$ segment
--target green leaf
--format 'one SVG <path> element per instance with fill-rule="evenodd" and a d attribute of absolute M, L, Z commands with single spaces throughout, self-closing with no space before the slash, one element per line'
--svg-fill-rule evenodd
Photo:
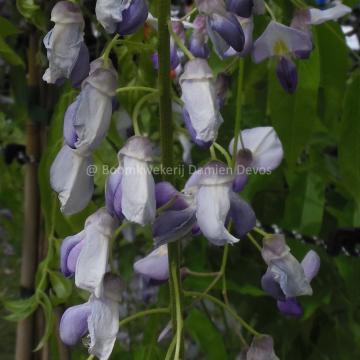
<path fill-rule="evenodd" d="M 36 4 L 34 0 L 16 0 L 16 5 L 18 10 L 27 20 L 33 24 L 39 29 L 45 32 L 46 30 L 46 18 L 39 5 Z"/>
<path fill-rule="evenodd" d="M 35 296 L 25 299 L 18 300 L 12 301 L 8 301 L 4 302 L 4 306 L 7 310 L 11 312 L 11 314 L 5 317 L 7 320 L 16 322 L 21 320 L 27 317 L 33 313 L 36 309 L 38 305 L 37 300 Z"/>
<path fill-rule="evenodd" d="M 0 36 L 5 37 L 21 33 L 21 31 L 14 26 L 10 21 L 5 18 L 1 16 L 0 17 Z"/>
<path fill-rule="evenodd" d="M 223 340 L 221 335 L 214 326 L 212 322 L 208 318 L 208 317 L 201 312 L 195 309 L 193 309 L 189 314 L 185 321 L 185 327 L 194 340 L 198 343 L 202 351 L 206 355 L 206 359 L 213 360 L 220 360 L 218 359 L 227 360 L 227 354 Z"/>
<path fill-rule="evenodd" d="M 22 60 L 14 51 L 5 41 L 0 35 L 0 56 L 3 58 L 11 65 L 24 67 L 24 64 Z"/>
<path fill-rule="evenodd" d="M 49 271 L 49 276 L 52 289 L 54 292 L 54 296 L 51 296 L 52 304 L 57 305 L 63 303 L 69 298 L 72 292 L 72 284 L 70 280 L 64 277 L 61 273 L 53 271 Z"/>

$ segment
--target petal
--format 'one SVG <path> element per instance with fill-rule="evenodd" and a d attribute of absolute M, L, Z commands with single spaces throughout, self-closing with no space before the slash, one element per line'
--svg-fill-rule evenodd
<path fill-rule="evenodd" d="M 228 45 L 232 47 L 235 51 L 240 52 L 243 50 L 245 41 L 245 36 L 241 26 L 237 20 L 236 16 L 231 13 L 227 13 L 223 16 L 215 13 L 209 17 L 209 25 L 213 31 L 217 33 Z"/>
<path fill-rule="evenodd" d="M 185 164 L 191 164 L 192 162 L 191 151 L 192 147 L 192 143 L 191 143 L 189 138 L 185 134 L 181 133 L 178 134 L 178 139 L 181 145 L 183 150 L 182 159 Z"/>
<path fill-rule="evenodd" d="M 193 208 L 189 207 L 189 208 L 182 210 L 177 211 L 175 210 L 165 211 L 157 217 L 153 226 L 153 238 L 155 246 L 158 246 L 172 242 L 180 240 L 190 233 L 192 229 L 196 222 L 195 211 Z"/>
<path fill-rule="evenodd" d="M 73 69 L 70 75 L 70 79 L 72 86 L 76 88 L 80 88 L 82 81 L 88 76 L 90 69 L 90 58 L 89 51 L 85 43 L 81 43 L 81 45 L 78 57 Z"/>
<path fill-rule="evenodd" d="M 121 0 L 123 1 L 115 0 L 97 0 L 95 10 L 97 19 L 105 29 L 109 33 L 113 34 L 116 30 L 117 23 L 123 20 L 123 12 L 131 5 L 131 0 Z"/>
<path fill-rule="evenodd" d="M 284 294 L 279 285 L 275 280 L 273 274 L 268 271 L 262 276 L 261 281 L 261 285 L 262 289 L 274 298 L 278 300 L 284 300 L 286 299 Z"/>
<path fill-rule="evenodd" d="M 112 105 L 111 98 L 90 85 L 91 84 L 86 84 L 83 88 L 78 100 L 79 102 L 78 108 L 75 115 L 73 124 L 77 135 L 77 140 L 74 146 L 82 153 L 88 153 L 98 147 L 105 137 L 109 128 L 112 114 Z"/>
<path fill-rule="evenodd" d="M 310 23 L 314 25 L 322 24 L 323 23 L 330 20 L 336 20 L 352 12 L 351 8 L 341 3 L 336 3 L 335 1 L 336 5 L 335 6 L 328 8 L 324 10 L 313 8 L 309 9 L 311 18 Z"/>
<path fill-rule="evenodd" d="M 68 260 L 70 252 L 80 243 L 81 243 L 85 236 L 85 235 L 84 231 L 81 231 L 81 232 L 75 235 L 69 236 L 64 239 L 61 245 L 60 254 L 60 262 L 61 272 L 67 277 L 68 277 L 74 274 L 73 273 L 68 267 Z"/>
<path fill-rule="evenodd" d="M 316 252 L 312 250 L 310 250 L 303 259 L 301 263 L 301 265 L 304 271 L 306 277 L 309 282 L 313 281 L 312 280 L 317 274 L 320 268 L 320 258 Z"/>
<path fill-rule="evenodd" d="M 252 158 L 251 163 L 251 167 L 255 169 L 263 169 L 271 171 L 278 167 L 282 160 L 283 156 L 283 150 L 282 145 L 273 127 L 255 127 L 257 128 L 247 129 L 241 132 L 245 148 L 251 151 Z M 234 140 L 232 140 L 229 146 L 229 150 L 232 154 Z M 238 151 L 242 150 L 240 139 L 238 141 Z M 243 164 L 247 166 L 249 164 Z"/>
<path fill-rule="evenodd" d="M 274 56 L 284 56 L 300 51 L 311 51 L 312 47 L 312 43 L 309 34 L 284 25 L 274 21 L 271 21 L 261 36 L 255 41 L 252 55 L 254 63 L 259 63 L 265 59 Z"/>
<path fill-rule="evenodd" d="M 93 192 L 94 185 L 93 182 L 93 177 L 87 173 L 88 169 L 91 164 L 91 158 L 87 157 L 79 156 L 76 152 L 66 145 L 64 145 L 58 154 L 53 163 L 50 170 L 50 180 L 52 189 L 58 194 L 61 205 L 61 211 L 65 214 L 70 215 L 78 212 L 85 208 L 91 199 Z"/>
<path fill-rule="evenodd" d="M 277 306 L 279 310 L 283 315 L 299 317 L 303 314 L 303 310 L 300 304 L 297 300 L 296 298 L 290 298 L 284 301 L 277 301 Z"/>
<path fill-rule="evenodd" d="M 91 308 L 91 314 L 88 319 L 88 324 L 90 339 L 91 340 L 89 349 L 89 353 L 99 358 L 99 360 L 107 360 L 110 356 L 114 346 L 119 328 L 119 307 L 118 303 L 111 300 L 101 298 L 99 299 L 93 296 L 90 298 Z"/>
<path fill-rule="evenodd" d="M 124 156 L 131 157 L 139 160 L 146 161 L 152 161 L 154 154 L 154 146 L 152 142 L 146 137 L 140 136 L 132 136 L 126 143 L 119 152 L 118 155 L 119 157 Z"/>
<path fill-rule="evenodd" d="M 77 261 L 80 253 L 83 247 L 84 243 L 84 241 L 82 241 L 80 242 L 72 248 L 69 254 L 67 261 L 67 267 L 72 276 L 75 274 Z"/>
<path fill-rule="evenodd" d="M 256 217 L 254 212 L 251 206 L 247 202 L 242 199 L 235 193 L 231 192 L 230 197 L 231 204 L 230 207 L 230 215 L 233 221 L 234 231 L 236 235 L 240 238 L 250 231 L 255 227 L 256 223 Z"/>
<path fill-rule="evenodd" d="M 231 12 L 235 13 L 239 16 L 246 18 L 250 17 L 252 14 L 252 12 L 254 4 L 253 0 L 227 0 L 226 3 L 226 9 Z"/>
<path fill-rule="evenodd" d="M 209 57 L 210 52 L 204 36 L 197 36 L 193 33 L 189 40 L 189 44 L 188 47 L 191 53 L 197 58 L 201 58 L 205 59 Z"/>
<path fill-rule="evenodd" d="M 123 162 L 124 171 L 121 184 L 122 192 L 121 206 L 123 214 L 128 221 L 134 222 L 143 225 L 151 223 L 155 220 L 156 210 L 155 187 L 154 179 L 146 162 L 124 155 Z"/>
<path fill-rule="evenodd" d="M 91 312 L 91 308 L 89 303 L 85 303 L 80 305 L 74 306 L 67 309 L 63 314 L 60 323 L 59 334 L 60 332 L 60 337 L 63 343 L 68 346 L 73 346 L 80 342 L 83 337 L 88 333 L 88 325 L 87 320 Z"/>
<path fill-rule="evenodd" d="M 123 13 L 123 17 L 122 21 L 118 23 L 116 30 L 118 34 L 123 35 L 128 35 L 136 32 L 145 22 L 148 16 L 148 8 L 147 4 L 145 0 L 132 0 L 130 5 Z"/>
<path fill-rule="evenodd" d="M 201 186 L 197 195 L 197 203 L 196 216 L 198 224 L 204 236 L 212 243 L 219 246 L 224 245 L 227 243 L 233 244 L 240 240 L 231 235 L 225 227 L 225 223 L 227 215 L 230 209 L 229 189 L 229 185 L 215 185 L 213 186 Z"/>
<path fill-rule="evenodd" d="M 283 88 L 287 93 L 292 94 L 294 93 L 297 87 L 298 82 L 298 78 L 296 66 L 292 60 L 288 58 L 284 57 L 280 57 L 277 64 L 276 70 L 276 74 L 280 83 Z"/>
<path fill-rule="evenodd" d="M 113 216 L 117 216 L 119 220 L 123 220 L 123 216 L 121 208 L 121 203 L 122 193 L 121 189 L 122 173 L 122 167 L 118 167 L 114 172 L 110 173 L 107 179 L 105 190 L 105 197 L 106 207 L 109 213 Z"/>
<path fill-rule="evenodd" d="M 155 184 L 156 209 L 160 208 L 168 203 L 176 196 L 178 197 L 175 201 L 167 210 L 182 210 L 188 207 L 188 205 L 183 199 L 181 193 L 177 191 L 175 187 L 173 187 L 171 183 L 165 181 Z"/>
<path fill-rule="evenodd" d="M 250 347 L 247 353 L 247 355 L 246 359 L 249 360 L 279 360 L 274 351 L 274 345 L 272 337 L 268 335 L 263 335 L 255 337 L 254 337 Z"/>
<path fill-rule="evenodd" d="M 73 149 L 75 149 L 75 144 L 77 140 L 77 135 L 73 124 L 74 124 L 75 117 L 79 107 L 80 102 L 80 98 L 78 96 L 76 99 L 67 109 L 64 116 L 64 127 L 63 131 L 64 135 L 64 140 L 67 145 Z"/>
<path fill-rule="evenodd" d="M 139 274 L 146 277 L 159 281 L 164 281 L 168 280 L 169 274 L 167 245 L 162 245 L 153 251 L 145 257 L 139 260 L 134 263 L 134 271 Z"/>

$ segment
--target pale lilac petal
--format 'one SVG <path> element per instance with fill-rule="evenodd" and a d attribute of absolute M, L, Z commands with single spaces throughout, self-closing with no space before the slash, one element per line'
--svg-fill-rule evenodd
<path fill-rule="evenodd" d="M 340 2 L 335 4 L 335 6 L 322 10 L 314 8 L 309 9 L 311 18 L 310 23 L 313 25 L 318 25 L 330 20 L 336 20 L 342 17 L 351 13 L 352 9 L 349 7 Z"/>
<path fill-rule="evenodd" d="M 80 305 L 74 306 L 67 309 L 62 316 L 59 329 L 60 337 L 63 343 L 68 346 L 73 346 L 80 342 L 83 337 L 88 333 L 88 325 L 87 320 L 91 312 L 91 308 L 89 303 L 85 303 Z"/>
<path fill-rule="evenodd" d="M 268 335 L 262 335 L 260 336 L 254 337 L 250 347 L 247 353 L 246 359 L 249 360 L 279 360 L 274 351 L 274 345 L 272 337 Z"/>
<path fill-rule="evenodd" d="M 262 276 L 261 281 L 261 285 L 262 289 L 274 298 L 278 300 L 285 300 L 286 298 L 279 284 L 275 280 L 273 274 L 269 271 L 268 271 Z"/>
<path fill-rule="evenodd" d="M 108 33 L 112 34 L 116 31 L 116 27 L 119 22 L 123 20 L 123 12 L 131 5 L 131 0 L 97 0 L 95 10 L 97 19 L 104 28 Z"/>
<path fill-rule="evenodd" d="M 80 49 L 78 57 L 73 69 L 70 75 L 70 79 L 72 86 L 76 88 L 80 88 L 82 81 L 88 76 L 90 69 L 90 58 L 89 51 L 85 43 L 82 43 Z"/>
<path fill-rule="evenodd" d="M 134 271 L 139 274 L 145 277 L 153 279 L 157 281 L 164 281 L 168 280 L 169 275 L 168 260 L 168 256 L 167 245 L 162 245 L 153 251 L 145 257 L 139 260 L 134 263 Z"/>
<path fill-rule="evenodd" d="M 132 0 L 129 7 L 123 11 L 123 19 L 117 25 L 116 32 L 121 35 L 128 35 L 136 32 L 145 22 L 148 16 L 148 8 L 147 4 L 145 0 Z"/>
<path fill-rule="evenodd" d="M 76 99 L 67 109 L 64 116 L 64 128 L 63 130 L 65 143 L 70 147 L 74 149 L 76 148 L 75 144 L 76 144 L 78 138 L 74 126 L 74 122 L 79 106 L 80 100 L 78 96 Z"/>
<path fill-rule="evenodd" d="M 80 242 L 72 248 L 69 254 L 67 261 L 67 267 L 72 276 L 73 275 L 74 275 L 76 271 L 76 267 L 78 258 L 81 251 L 83 247 L 84 243 L 84 241 L 82 241 Z"/>
<path fill-rule="evenodd" d="M 108 211 L 112 216 L 116 216 L 121 221 L 124 217 L 122 213 L 121 204 L 122 192 L 121 187 L 122 173 L 121 168 L 119 168 L 108 176 L 105 188 L 105 199 L 106 207 Z"/>
<path fill-rule="evenodd" d="M 175 201 L 167 210 L 182 210 L 188 207 L 188 205 L 184 199 L 182 198 L 182 194 L 178 191 L 176 189 L 171 183 L 164 181 L 156 184 L 155 186 L 156 208 L 160 208 L 168 203 L 176 196 L 178 197 Z"/>
<path fill-rule="evenodd" d="M 313 278 L 317 275 L 320 268 L 320 258 L 316 252 L 312 250 L 310 250 L 303 259 L 301 263 L 301 265 L 303 268 L 306 277 L 309 282 L 311 282 Z"/>
<path fill-rule="evenodd" d="M 184 133 L 180 132 L 178 135 L 178 139 L 182 147 L 183 152 L 182 155 L 182 159 L 185 164 L 192 164 L 192 160 L 191 153 L 192 147 L 193 147 L 191 142 L 188 136 L 187 137 Z"/>
<path fill-rule="evenodd" d="M 70 252 L 80 243 L 82 242 L 85 236 L 84 230 L 79 233 L 71 236 L 66 237 L 63 241 L 61 245 L 60 252 L 60 262 L 61 272 L 67 277 L 68 277 L 74 274 L 73 273 L 68 267 L 68 260 Z"/>

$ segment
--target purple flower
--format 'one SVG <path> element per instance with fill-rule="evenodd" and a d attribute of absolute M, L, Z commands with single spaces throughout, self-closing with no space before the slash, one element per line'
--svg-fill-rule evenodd
<path fill-rule="evenodd" d="M 184 110 L 183 114 L 185 123 L 194 142 L 200 146 L 207 147 L 216 139 L 219 128 L 223 120 L 219 111 L 219 105 L 216 96 L 215 86 L 212 73 L 206 60 L 197 58 L 187 62 L 185 66 L 185 70 L 180 79 L 180 84 L 182 92 L 182 99 L 184 103 Z"/>
<path fill-rule="evenodd" d="M 273 297 L 277 300 L 277 304 L 280 311 L 286 315 L 300 316 L 303 313 L 301 307 L 296 298 L 302 295 L 312 295 L 312 289 L 310 285 L 311 280 L 315 277 L 319 270 L 320 265 L 320 261 L 319 257 L 315 251 L 311 250 L 305 256 L 301 265 L 290 252 L 290 248 L 286 245 L 283 235 L 271 235 L 263 239 L 263 245 L 262 254 L 263 258 L 267 264 L 268 268 L 261 281 L 262 288 Z"/>
<path fill-rule="evenodd" d="M 60 260 L 61 268 L 61 272 L 67 277 L 73 276 L 75 274 L 76 266 L 77 259 L 82 248 L 84 243 L 85 236 L 85 232 L 84 230 L 79 233 L 75 235 L 67 237 L 63 241 L 61 245 L 61 262 Z"/>
<path fill-rule="evenodd" d="M 312 49 L 312 43 L 310 35 L 306 32 L 300 31 L 294 28 L 286 26 L 275 21 L 271 21 L 262 35 L 255 41 L 253 51 L 253 60 L 256 64 L 267 58 L 275 57 L 279 60 L 277 72 L 280 82 L 286 92 L 292 93 L 295 91 L 297 83 L 297 77 L 295 65 L 291 62 L 291 56 L 298 56 L 295 54 L 300 54 L 309 53 Z"/>
<path fill-rule="evenodd" d="M 189 41 L 189 50 L 194 56 L 198 58 L 202 58 L 206 59 L 209 55 L 209 48 L 207 44 L 208 38 L 206 27 L 206 16 L 199 15 L 194 19 L 193 24 L 194 28 Z"/>
<path fill-rule="evenodd" d="M 86 78 L 89 72 L 89 53 L 84 41 L 83 36 L 84 20 L 79 6 L 69 1 L 59 1 L 54 7 L 51 14 L 51 19 L 55 24 L 45 37 L 43 42 L 47 50 L 47 55 L 49 62 L 49 66 L 42 79 L 48 83 L 61 85 L 66 78 L 71 80 L 73 87 L 79 87 L 83 79 Z"/>
<path fill-rule="evenodd" d="M 97 0 L 96 7 L 96 15 L 99 22 L 100 22 L 107 32 L 112 33 L 116 32 L 122 35 L 128 35 L 136 32 L 144 23 L 148 15 L 148 7 L 145 0 Z"/>
<path fill-rule="evenodd" d="M 230 12 L 232 12 L 239 16 L 244 18 L 248 18 L 252 15 L 252 11 L 254 6 L 254 4 L 253 0 L 226 0 L 226 9 Z"/>
<path fill-rule="evenodd" d="M 274 345 L 272 337 L 268 335 L 259 335 L 261 336 L 254 337 L 251 344 L 249 348 L 244 350 L 241 354 L 240 357 L 241 360 L 279 360 L 274 351 Z"/>
<path fill-rule="evenodd" d="M 88 334 L 90 339 L 89 348 L 89 353 L 100 359 L 105 360 L 109 358 L 113 348 L 119 328 L 119 305 L 118 303 L 121 299 L 121 292 L 124 286 L 121 280 L 115 275 L 108 273 L 104 277 L 103 285 L 104 291 L 102 295 L 98 297 L 91 295 L 87 303 L 71 307 L 64 312 L 60 322 L 60 338 L 67 346 L 73 346 L 80 342 L 81 338 Z"/>

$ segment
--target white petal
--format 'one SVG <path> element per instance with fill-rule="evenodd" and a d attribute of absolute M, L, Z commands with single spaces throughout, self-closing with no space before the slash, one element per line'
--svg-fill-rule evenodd
<path fill-rule="evenodd" d="M 156 213 L 155 186 L 154 180 L 146 162 L 127 156 L 123 156 L 123 166 L 124 170 L 121 184 L 122 188 L 122 198 L 121 205 L 123 214 L 128 221 L 134 222 L 143 225 L 151 223 L 154 221 Z"/>
<path fill-rule="evenodd" d="M 110 97 L 100 92 L 89 84 L 86 84 L 80 93 L 79 104 L 74 121 L 74 126 L 78 139 L 75 144 L 75 146 L 80 153 L 87 153 L 95 149 L 102 141 L 106 135 L 110 124 L 112 112 L 112 105 Z"/>
<path fill-rule="evenodd" d="M 252 153 L 252 158 L 251 167 L 257 169 L 274 170 L 281 163 L 283 156 L 283 150 L 282 145 L 273 127 L 255 127 L 257 128 L 247 129 L 241 132 L 245 148 L 249 149 Z M 229 150 L 232 154 L 234 140 L 232 140 L 229 146 Z M 238 143 L 238 151 L 242 148 L 241 143 L 239 138 Z"/>
<path fill-rule="evenodd" d="M 201 187 L 197 194 L 197 204 L 196 215 L 199 227 L 206 238 L 215 245 L 223 245 L 227 243 L 231 244 L 240 241 L 230 234 L 225 227 L 225 223 L 230 207 L 229 193 L 230 189 L 229 185 L 217 185 L 215 186 L 201 186 Z"/>
<path fill-rule="evenodd" d="M 82 24 L 76 23 L 65 24 L 61 23 L 56 23 L 54 27 L 44 39 L 44 43 L 47 48 L 48 52 L 49 67 L 46 71 L 42 79 L 48 83 L 54 83 L 61 78 L 69 78 L 77 60 L 79 55 L 81 44 L 83 41 L 83 28 Z"/>
<path fill-rule="evenodd" d="M 88 323 L 89 333 L 91 341 L 90 345 L 89 352 L 100 360 L 107 360 L 110 356 L 114 346 L 119 328 L 119 307 L 118 303 L 108 299 L 101 298 L 99 299 L 93 296 L 90 298 L 91 310 L 92 308 L 91 314 L 88 319 Z"/>
<path fill-rule="evenodd" d="M 93 177 L 88 175 L 87 171 L 89 166 L 91 165 L 91 158 L 80 156 L 77 152 L 66 145 L 64 145 L 58 154 L 53 163 L 50 170 L 50 180 L 52 189 L 57 192 L 61 203 L 61 211 L 66 214 L 70 215 L 78 212 L 85 208 L 91 199 L 93 192 Z"/>
<path fill-rule="evenodd" d="M 192 159 L 191 154 L 192 144 L 188 137 L 184 134 L 183 133 L 179 133 L 178 138 L 183 150 L 182 158 L 184 163 L 186 164 L 190 164 L 192 163 Z"/>
<path fill-rule="evenodd" d="M 108 32 L 112 34 L 116 31 L 116 27 L 118 22 L 122 21 L 123 15 L 122 17 L 122 12 L 130 6 L 131 0 L 97 0 L 96 7 L 95 12 L 96 10 L 96 16 L 98 20 L 105 29 Z"/>
<path fill-rule="evenodd" d="M 351 8 L 341 3 L 337 3 L 335 6 L 324 10 L 322 10 L 314 8 L 309 9 L 311 18 L 310 23 L 314 25 L 322 24 L 323 23 L 330 20 L 336 20 L 352 12 Z"/>

